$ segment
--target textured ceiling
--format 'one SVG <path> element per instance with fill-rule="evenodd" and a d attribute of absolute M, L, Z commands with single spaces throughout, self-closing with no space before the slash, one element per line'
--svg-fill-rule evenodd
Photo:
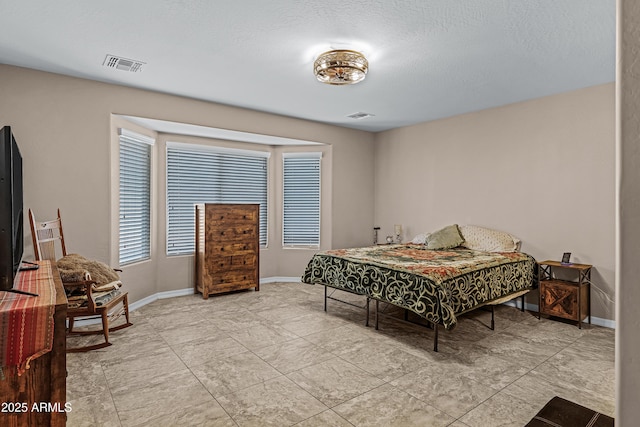
<path fill-rule="evenodd" d="M 0 63 L 169 93 L 370 131 L 384 130 L 615 81 L 615 0 L 389 0 L 383 1 L 311 0 L 102 0 L 0 0 Z M 364 82 L 350 86 L 328 86 L 315 81 L 311 68 L 316 55 L 330 48 L 350 48 L 362 51 L 369 58 L 370 70 Z M 141 72 L 133 73 L 106 68 L 102 65 L 107 53 L 146 62 Z M 376 116 L 356 121 L 345 116 L 363 111 Z"/>

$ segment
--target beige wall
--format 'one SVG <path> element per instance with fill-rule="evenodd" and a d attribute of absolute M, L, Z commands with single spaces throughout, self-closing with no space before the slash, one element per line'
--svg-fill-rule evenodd
<path fill-rule="evenodd" d="M 69 250 L 99 259 L 115 261 L 111 237 L 117 224 L 111 201 L 114 196 L 112 158 L 114 142 L 112 138 L 112 114 L 131 115 L 320 142 L 331 145 L 333 161 L 330 173 L 331 243 L 334 247 L 357 246 L 369 243 L 373 224 L 373 137 L 370 133 L 168 95 L 101 83 L 4 65 L 0 65 L 0 117 L 3 125 L 12 126 L 24 158 L 25 209 L 33 208 L 37 219 L 48 219 L 54 217 L 56 208 L 61 208 Z M 133 301 L 161 291 L 183 289 L 191 286 L 192 262 L 190 257 L 181 257 L 159 264 L 157 255 L 154 260 L 125 268 L 123 275 Z M 282 250 L 279 254 L 261 259 L 263 276 L 300 276 L 313 250 Z M 158 229 L 163 228 L 164 216 L 156 212 L 155 222 Z M 158 253 L 163 250 L 163 238 L 154 235 Z M 31 241 L 27 230 L 26 243 Z"/>
<path fill-rule="evenodd" d="M 421 232 L 432 231 L 452 223 L 482 225 L 510 232 L 522 240 L 522 250 L 540 260 L 561 258 L 563 252 L 572 252 L 572 261 L 594 264 L 592 308 L 594 316 L 614 320 L 614 226 L 615 198 L 614 163 L 615 156 L 614 84 L 607 84 L 577 91 L 384 132 L 376 135 L 375 223 L 382 227 L 382 235 L 392 234 L 394 224 L 403 224 L 405 240 Z"/>

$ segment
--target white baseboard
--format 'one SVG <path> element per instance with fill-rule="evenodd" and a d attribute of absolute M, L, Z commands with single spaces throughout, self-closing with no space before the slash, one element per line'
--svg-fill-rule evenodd
<path fill-rule="evenodd" d="M 260 279 L 260 284 L 283 282 L 292 283 L 301 281 L 301 277 L 289 277 L 279 276 L 281 277 L 275 276 L 277 277 L 273 277 Z"/>
<path fill-rule="evenodd" d="M 194 294 L 194 288 L 186 288 L 184 289 L 160 292 L 146 297 L 142 299 L 129 304 L 130 311 L 134 311 L 141 307 L 142 307 L 159 299 L 163 299 L 184 296 L 190 295 Z"/>
<path fill-rule="evenodd" d="M 616 325 L 615 320 L 605 319 L 593 316 L 591 316 L 591 322 L 593 325 L 600 326 L 608 328 L 615 329 Z M 521 298 L 517 298 L 510 301 L 505 302 L 504 305 L 514 306 L 515 307 L 520 308 L 521 306 L 519 302 Z M 525 310 L 537 312 L 538 310 L 538 305 L 530 303 L 525 303 Z"/>

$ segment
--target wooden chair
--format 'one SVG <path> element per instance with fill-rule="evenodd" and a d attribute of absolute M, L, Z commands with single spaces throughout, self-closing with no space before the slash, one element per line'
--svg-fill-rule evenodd
<path fill-rule="evenodd" d="M 92 280 L 87 280 L 68 282 L 63 280 L 63 284 L 68 295 L 73 292 L 86 295 L 86 302 L 78 307 L 68 307 L 67 312 L 68 325 L 67 330 L 67 335 L 83 335 L 104 334 L 104 342 L 97 344 L 73 348 L 67 348 L 67 352 L 83 352 L 106 347 L 112 345 L 109 341 L 109 332 L 132 326 L 129 317 L 128 292 L 122 292 L 115 296 L 107 302 L 101 305 L 95 299 L 96 282 Z M 59 208 L 57 219 L 43 222 L 36 222 L 33 212 L 29 208 L 29 218 L 35 256 L 36 260 L 49 260 L 56 261 L 56 247 L 60 247 L 63 258 L 67 254 Z M 78 331 L 73 329 L 75 318 L 100 318 L 102 327 L 100 330 L 90 330 Z M 108 325 L 123 314 L 125 315 L 126 323 L 112 328 Z"/>

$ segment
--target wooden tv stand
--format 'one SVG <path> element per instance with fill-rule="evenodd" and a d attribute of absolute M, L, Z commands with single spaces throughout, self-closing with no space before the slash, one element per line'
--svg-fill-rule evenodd
<path fill-rule="evenodd" d="M 54 262 L 50 266 L 51 278 L 55 286 L 56 294 L 54 306 L 54 325 L 52 350 L 32 360 L 29 368 L 19 377 L 17 367 L 3 367 L 4 380 L 0 380 L 0 426 L 66 426 L 66 418 L 65 406 L 66 398 L 66 322 L 67 300 L 58 271 Z M 22 272 L 30 274 L 30 280 L 39 280 L 36 271 L 42 273 L 50 269 L 46 266 L 50 261 L 42 261 L 40 269 L 33 272 Z"/>

